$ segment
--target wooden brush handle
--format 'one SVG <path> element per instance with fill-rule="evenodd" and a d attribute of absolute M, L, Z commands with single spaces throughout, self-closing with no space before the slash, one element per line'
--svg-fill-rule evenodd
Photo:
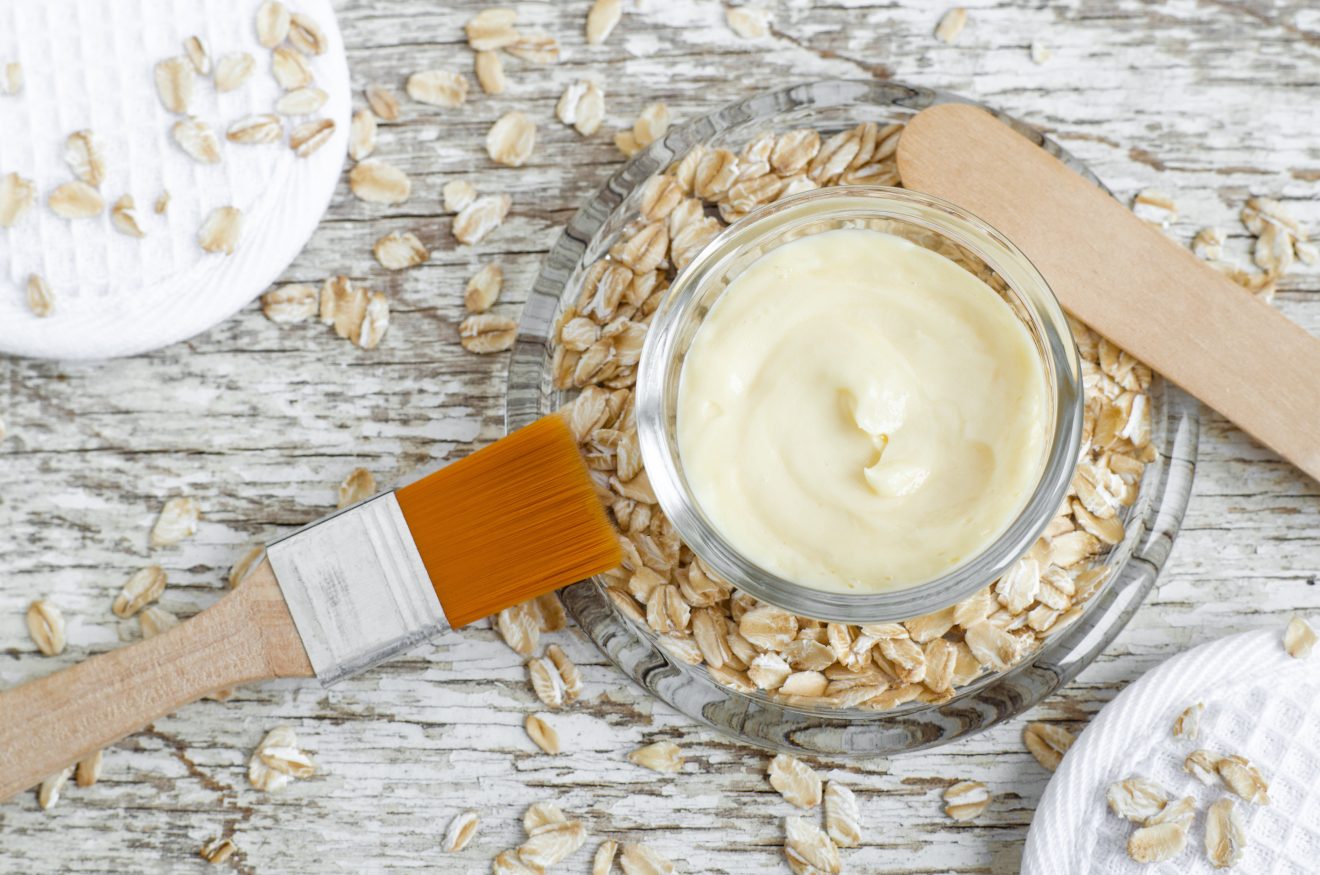
<path fill-rule="evenodd" d="M 949 200 L 991 224 L 1017 245 L 1041 272 L 1064 307 L 1106 337 L 1175 382 L 1316 479 L 1320 479 L 1320 340 L 1241 288 L 1049 154 L 979 108 L 948 103 L 921 111 L 907 126 L 898 146 L 897 164 L 905 186 Z"/>
<path fill-rule="evenodd" d="M 210 608 L 161 635 L 89 659 L 73 667 L 0 693 L 0 800 L 4 800 L 182 706 L 225 687 L 276 677 L 311 677 L 313 672 L 270 566 L 264 559 L 242 584 Z"/>

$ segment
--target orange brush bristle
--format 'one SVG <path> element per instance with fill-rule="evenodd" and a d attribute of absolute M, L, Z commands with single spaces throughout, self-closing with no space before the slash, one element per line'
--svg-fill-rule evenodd
<path fill-rule="evenodd" d="M 561 416 L 551 415 L 415 483 L 396 490 L 397 499 L 449 623 L 457 627 L 533 597 L 618 566 L 622 560 L 617 534 L 607 519 L 572 434 Z"/>

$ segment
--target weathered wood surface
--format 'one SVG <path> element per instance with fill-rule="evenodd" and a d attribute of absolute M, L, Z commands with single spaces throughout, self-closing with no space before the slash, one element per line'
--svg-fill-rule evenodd
<path fill-rule="evenodd" d="M 413 199 L 393 209 L 360 203 L 342 187 L 321 228 L 286 279 L 315 281 L 338 271 L 387 291 L 394 320 L 381 348 L 363 353 L 317 325 L 275 326 L 253 306 L 201 337 L 145 357 L 95 364 L 0 360 L 0 411 L 11 433 L 0 444 L 0 686 L 20 683 L 136 637 L 136 623 L 115 620 L 108 606 L 123 578 L 150 559 L 171 573 L 164 607 L 187 616 L 219 597 L 229 565 L 248 546 L 332 509 L 336 482 L 355 465 L 370 467 L 384 485 L 410 478 L 500 435 L 506 358 L 468 356 L 455 342 L 464 281 L 483 259 L 499 258 L 508 281 L 500 311 L 515 315 L 546 249 L 575 206 L 619 164 L 609 136 L 649 101 L 663 97 L 680 120 L 761 89 L 819 76 L 890 77 L 971 94 L 1048 127 L 1120 194 L 1155 185 L 1174 193 L 1183 213 L 1173 231 L 1184 240 L 1207 223 L 1229 228 L 1236 258 L 1248 245 L 1236 212 L 1249 194 L 1281 196 L 1309 226 L 1320 229 L 1320 13 L 1302 0 L 1036 3 L 972 2 L 969 27 L 951 48 L 930 37 L 943 6 L 914 2 L 776 3 L 774 36 L 747 43 L 727 31 L 719 2 L 651 0 L 632 6 L 606 45 L 587 48 L 581 34 L 587 1 L 518 3 L 523 19 L 560 36 L 566 59 L 552 68 L 509 60 L 510 92 L 446 112 L 405 101 L 404 119 L 382 128 L 380 152 L 414 177 Z M 555 719 L 569 753 L 553 758 L 536 752 L 520 725 L 534 705 L 519 659 L 488 630 L 474 628 L 327 693 L 311 683 L 277 682 L 190 707 L 107 751 L 103 780 L 41 813 L 32 793 L 0 805 L 0 872 L 193 871 L 204 838 L 232 833 L 241 851 L 227 864 L 242 872 L 488 871 L 491 856 L 518 841 L 523 806 L 547 798 L 587 820 L 593 841 L 559 871 L 586 872 L 588 853 L 602 837 L 649 841 L 694 874 L 781 871 L 782 816 L 793 812 L 764 782 L 764 754 L 725 742 L 639 694 L 578 635 L 557 635 L 587 675 L 587 701 Z M 1030 714 L 1077 728 L 1145 669 L 1190 645 L 1320 608 L 1320 489 L 1213 415 L 1205 417 L 1195 498 L 1162 583 L 1118 641 L 1072 685 Z M 1016 872 L 1025 830 L 1048 777 L 1020 747 L 1021 719 L 933 753 L 860 763 L 820 764 L 858 789 L 867 825 L 867 847 L 846 854 L 849 872 Z M 423 67 L 471 68 L 460 26 L 479 4 L 376 0 L 340 4 L 355 84 L 392 83 Z M 476 249 L 457 249 L 438 201 L 441 185 L 460 176 L 515 198 L 511 221 Z M 269 797 L 246 785 L 244 762 L 263 732 L 282 721 L 294 724 L 323 774 Z M 521 170 L 492 166 L 480 146 L 489 123 L 513 107 L 531 110 L 540 125 L 536 156 Z M 563 85 L 587 73 L 606 85 L 609 125 L 585 144 L 552 118 Z M 199 497 L 206 515 L 197 536 L 172 549 L 147 550 L 147 531 L 163 500 L 179 493 Z M 48 595 L 68 616 L 70 648 L 58 659 L 37 655 L 22 624 L 28 601 Z M 370 244 L 386 231 L 414 229 L 435 252 L 429 265 L 389 275 L 371 259 Z M 985 780 L 997 798 L 977 823 L 953 826 L 941 815 L 940 792 L 953 779 Z M 1320 334 L 1320 271 L 1293 272 L 1278 297 L 1283 312 Z M 668 737 L 689 755 L 682 777 L 659 777 L 622 761 L 632 745 Z M 458 858 L 438 851 L 448 818 L 467 807 L 483 813 L 480 835 Z M 1028 58 L 1032 39 L 1054 49 L 1043 67 Z"/>

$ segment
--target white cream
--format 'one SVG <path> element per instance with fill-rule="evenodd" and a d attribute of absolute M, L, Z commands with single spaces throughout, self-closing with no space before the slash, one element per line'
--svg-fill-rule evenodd
<path fill-rule="evenodd" d="M 1003 300 L 984 282 L 950 260 L 893 235 L 867 230 L 833 230 L 795 240 L 764 255 L 735 277 L 699 328 L 683 365 L 677 407 L 678 446 L 687 479 L 706 516 L 731 544 L 759 566 L 805 586 L 829 591 L 878 592 L 918 584 L 951 570 L 987 547 L 1016 517 L 1040 478 L 1047 435 L 1047 388 L 1044 370 L 1030 334 Z"/>

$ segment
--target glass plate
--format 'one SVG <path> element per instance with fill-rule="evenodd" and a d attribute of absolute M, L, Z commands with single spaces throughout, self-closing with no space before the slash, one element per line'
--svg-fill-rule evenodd
<path fill-rule="evenodd" d="M 986 728 L 1021 713 L 1080 673 L 1118 634 L 1154 584 L 1180 527 L 1192 485 L 1199 428 L 1198 403 L 1157 376 L 1151 387 L 1152 440 L 1159 457 L 1146 467 L 1136 503 L 1128 510 L 1126 538 L 1096 562 L 1114 568 L 1107 583 L 1089 599 L 1081 616 L 1008 671 L 987 674 L 959 689 L 953 698 L 938 704 L 913 703 L 888 711 L 787 706 L 762 693 L 740 693 L 715 682 L 703 667 L 680 662 L 660 646 L 654 633 L 618 612 L 598 580 L 584 581 L 560 593 L 577 623 L 621 670 L 678 711 L 735 739 L 763 747 L 831 757 L 886 755 L 932 747 Z M 930 105 L 949 102 L 975 103 L 958 96 L 900 84 L 826 79 L 752 97 L 675 128 L 629 161 L 577 212 L 549 252 L 523 312 L 507 379 L 506 428 L 512 431 L 560 408 L 575 393 L 553 389 L 550 372 L 552 326 L 561 305 L 575 300 L 584 268 L 603 255 L 627 223 L 637 216 L 640 185 L 699 143 L 736 149 L 759 133 L 809 126 L 830 133 L 868 120 L 883 124 L 905 120 Z M 1037 131 L 993 109 L 988 110 L 1096 184 L 1102 184 L 1081 162 Z"/>

